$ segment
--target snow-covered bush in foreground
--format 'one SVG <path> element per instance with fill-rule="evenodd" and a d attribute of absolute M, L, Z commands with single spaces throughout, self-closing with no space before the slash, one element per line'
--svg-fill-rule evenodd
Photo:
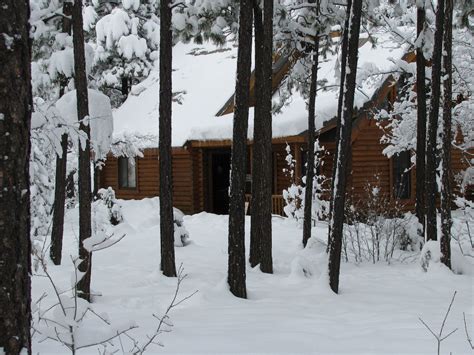
<path fill-rule="evenodd" d="M 98 190 L 98 194 L 99 198 L 103 203 L 107 207 L 108 211 L 109 220 L 112 225 L 117 225 L 123 221 L 123 217 L 121 207 L 115 197 L 115 192 L 110 186 L 106 189 L 103 188 Z"/>
<path fill-rule="evenodd" d="M 420 264 L 422 268 L 425 272 L 431 269 L 436 266 L 438 268 L 444 268 L 449 271 L 441 261 L 440 241 L 427 241 L 424 246 L 421 252 L 420 259 Z M 472 275 L 472 265 L 461 252 L 458 245 L 455 241 L 451 241 L 451 268 L 454 273 L 461 274 Z"/>
<path fill-rule="evenodd" d="M 418 223 L 417 218 L 409 212 L 403 214 L 403 207 L 396 199 L 393 203 L 387 194 L 382 192 L 379 183 L 379 178 L 376 174 L 374 178 L 375 183 L 367 182 L 364 191 L 364 195 L 350 196 L 350 203 L 345 212 L 346 223 L 344 227 L 343 254 L 346 262 L 353 258 L 355 262 L 370 261 L 375 263 L 381 260 L 390 262 L 394 256 L 396 250 L 417 251 L 422 243 L 417 233 Z"/>
<path fill-rule="evenodd" d="M 187 245 L 189 242 L 189 234 L 185 227 L 184 226 L 184 216 L 183 212 L 176 208 L 174 208 L 174 246 L 178 247 L 182 247 Z"/>

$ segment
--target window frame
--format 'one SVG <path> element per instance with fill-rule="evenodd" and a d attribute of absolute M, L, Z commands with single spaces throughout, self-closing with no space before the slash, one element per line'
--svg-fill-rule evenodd
<path fill-rule="evenodd" d="M 130 185 L 129 180 L 129 170 L 131 166 L 131 158 L 122 156 L 117 158 L 118 184 L 118 188 L 121 190 L 137 190 L 138 188 L 138 162 L 137 158 L 133 158 L 134 164 L 133 163 L 135 178 L 135 186 L 128 186 Z M 122 163 L 125 159 L 127 161 L 126 165 L 127 169 L 127 179 L 126 184 L 123 184 L 121 170 Z"/>

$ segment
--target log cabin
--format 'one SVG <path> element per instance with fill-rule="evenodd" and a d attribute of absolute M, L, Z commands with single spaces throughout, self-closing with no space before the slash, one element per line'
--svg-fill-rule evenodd
<path fill-rule="evenodd" d="M 211 45 L 177 44 L 173 50 L 173 86 L 174 92 L 172 134 L 173 156 L 173 204 L 187 214 L 199 213 L 203 211 L 220 214 L 228 213 L 228 194 L 231 151 L 232 126 L 237 48 L 231 44 L 217 48 Z M 394 46 L 389 37 L 382 34 L 371 34 L 377 38 L 377 47 L 362 36 L 359 46 L 359 60 L 358 89 L 355 95 L 355 109 L 351 142 L 350 176 L 347 191 L 354 200 L 365 198 L 367 184 L 375 185 L 392 201 L 401 201 L 407 210 L 413 209 L 415 200 L 415 171 L 411 163 L 411 152 L 405 152 L 388 159 L 383 152 L 385 147 L 381 142 L 383 132 L 374 116 L 375 112 L 392 104 L 397 96 L 397 84 L 390 72 L 396 69 L 397 60 L 414 61 L 415 57 L 402 46 Z M 100 187 L 112 187 L 120 199 L 138 199 L 159 196 L 158 123 L 158 72 L 153 72 L 144 82 L 134 87 L 125 103 L 114 112 L 114 142 L 100 175 Z M 284 200 L 281 192 L 290 186 L 291 178 L 284 172 L 288 145 L 296 162 L 294 179 L 299 184 L 304 173 L 307 132 L 307 113 L 306 100 L 296 91 L 273 118 L 273 188 L 272 205 L 273 213 L 283 215 Z M 336 132 L 336 116 L 338 96 L 337 54 L 328 53 L 320 57 L 319 78 L 315 122 L 320 143 L 326 151 L 320 173 L 330 178 L 332 171 Z M 275 101 L 280 98 L 283 85 L 290 70 L 299 70 L 298 55 L 291 54 L 276 58 L 273 70 L 273 89 Z M 250 108 L 249 118 L 247 181 L 246 191 L 249 202 L 251 189 L 253 112 Z M 467 159 L 460 150 L 453 149 L 452 163 L 454 174 L 461 174 L 467 167 Z M 256 96 L 252 77 L 250 89 L 252 107 Z"/>

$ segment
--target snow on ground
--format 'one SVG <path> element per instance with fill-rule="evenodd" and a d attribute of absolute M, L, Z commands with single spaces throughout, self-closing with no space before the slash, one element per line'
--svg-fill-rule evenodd
<path fill-rule="evenodd" d="M 421 270 L 418 262 L 385 264 L 342 264 L 340 296 L 333 294 L 327 286 L 324 247 L 317 239 L 325 239 L 326 225 L 315 226 L 313 232 L 316 237 L 309 249 L 303 251 L 300 246 L 301 232 L 292 221 L 281 218 L 273 218 L 274 243 L 274 275 L 263 274 L 257 269 L 247 268 L 248 301 L 236 298 L 229 293 L 226 284 L 227 258 L 227 217 L 201 213 L 185 217 L 184 222 L 192 241 L 188 246 L 176 249 L 177 266 L 182 262 L 188 276 L 182 285 L 180 295 L 185 296 L 198 289 L 197 294 L 174 310 L 171 316 L 174 327 L 171 333 L 161 334 L 160 340 L 164 347 L 152 347 L 148 353 L 256 353 L 423 354 L 436 354 L 436 342 L 420 322 L 418 316 L 438 330 L 455 289 L 458 293 L 444 331 L 458 330 L 442 344 L 442 353 L 469 354 L 470 349 L 465 337 L 462 313 L 466 313 L 469 331 L 474 335 L 473 276 L 456 275 L 441 267 L 433 267 L 426 273 Z M 152 332 L 157 323 L 152 314 L 162 314 L 170 301 L 175 288 L 176 279 L 163 277 L 159 271 L 159 235 L 158 198 L 139 201 L 121 201 L 125 222 L 115 227 L 115 235 L 128 234 L 123 240 L 108 250 L 97 252 L 93 257 L 92 288 L 103 295 L 93 300 L 97 311 L 109 313 L 111 321 L 121 323 L 134 321 L 141 327 L 130 334 L 142 341 Z M 72 270 L 68 255 L 75 254 L 77 242 L 77 209 L 68 212 L 66 218 L 63 266 L 48 265 L 55 280 L 64 287 L 70 282 Z M 34 336 L 34 353 L 49 354 L 64 354 L 66 349 L 51 341 L 38 343 L 39 335 Z M 52 293 L 45 278 L 33 277 L 33 299 L 37 299 L 44 291 Z M 97 349 L 92 348 L 81 353 L 97 355 Z M 247 218 L 247 233 L 250 222 Z"/>

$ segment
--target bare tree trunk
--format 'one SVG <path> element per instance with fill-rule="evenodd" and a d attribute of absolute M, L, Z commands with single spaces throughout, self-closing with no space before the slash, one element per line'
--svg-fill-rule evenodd
<path fill-rule="evenodd" d="M 84 41 L 82 10 L 82 1 L 74 1 L 72 18 L 73 34 L 74 58 L 75 85 L 76 87 L 78 118 L 80 123 L 79 128 L 87 138 L 84 144 L 80 142 L 78 170 L 79 206 L 79 256 L 82 261 L 78 267 L 79 271 L 85 273 L 76 286 L 79 296 L 90 302 L 91 298 L 90 291 L 92 254 L 83 247 L 84 241 L 91 237 L 91 180 L 90 157 L 90 126 L 83 121 L 89 114 L 87 79 L 85 60 Z"/>
<path fill-rule="evenodd" d="M 416 79 L 417 95 L 417 138 L 416 161 L 416 213 L 419 223 L 423 226 L 420 232 L 420 236 L 424 237 L 425 233 L 425 174 L 426 152 L 426 126 L 427 122 L 426 97 L 426 80 L 425 69 L 426 63 L 423 52 L 422 44 L 416 49 L 416 67 L 417 75 Z M 424 31 L 426 20 L 426 16 L 424 7 L 424 3 L 422 6 L 417 8 L 417 35 L 420 36 Z"/>
<path fill-rule="evenodd" d="M 256 61 L 255 65 L 256 91 L 261 94 L 256 95 L 256 102 L 254 120 L 254 144 L 252 172 L 252 206 L 250 252 L 250 263 L 253 267 L 259 263 L 261 271 L 268 273 L 273 273 L 272 258 L 272 70 L 273 40 L 273 0 L 264 0 L 263 18 L 258 2 L 254 0 L 255 28 L 255 55 Z"/>
<path fill-rule="evenodd" d="M 431 81 L 432 93 L 431 97 L 428 127 L 428 136 L 426 156 L 426 170 L 425 174 L 426 184 L 426 234 L 428 240 L 437 240 L 437 221 L 436 198 L 437 193 L 436 180 L 437 160 L 436 162 L 437 152 L 437 137 L 438 119 L 440 103 L 441 77 L 444 18 L 444 0 L 438 0 L 436 15 L 436 28 L 434 38 L 434 45 L 432 59 L 432 77 Z"/>
<path fill-rule="evenodd" d="M 60 265 L 62 256 L 62 247 L 64 224 L 64 218 L 66 191 L 66 174 L 67 160 L 68 136 L 65 132 L 61 138 L 61 144 L 62 154 L 56 156 L 55 192 L 53 211 L 50 253 L 51 259 L 55 265 Z M 62 32 L 71 34 L 72 30 L 72 25 L 70 17 L 72 13 L 73 4 L 69 2 L 64 2 L 63 7 L 63 13 Z M 64 93 L 64 89 L 67 85 L 67 79 L 60 84 L 60 98 Z"/>
<path fill-rule="evenodd" d="M 31 50 L 29 36 L 29 0 L 3 0 L 0 7 L 0 61 L 0 138 L 0 288 L 0 348 L 7 354 L 31 353 L 30 325 L 31 321 L 31 287 L 30 274 L 31 270 L 30 213 L 29 163 L 30 153 L 30 127 L 32 103 L 31 82 Z"/>
<path fill-rule="evenodd" d="M 56 158 L 55 194 L 53 210 L 53 216 L 51 238 L 50 255 L 51 259 L 55 265 L 60 265 L 62 257 L 62 248 L 63 236 L 64 222 L 65 200 L 66 194 L 65 190 L 66 186 L 66 172 L 67 158 L 68 138 L 68 134 L 63 134 L 61 140 L 61 146 L 62 152 L 61 156 L 57 155 Z"/>
<path fill-rule="evenodd" d="M 161 249 L 161 269 L 164 275 L 170 277 L 176 277 L 174 242 L 173 194 L 172 167 L 171 131 L 172 107 L 172 40 L 171 23 L 172 17 L 171 4 L 171 0 L 165 0 L 161 2 L 160 11 L 160 81 L 159 104 L 159 153 L 160 175 L 160 227 Z"/>
<path fill-rule="evenodd" d="M 231 167 L 230 202 L 229 207 L 228 282 L 231 291 L 236 297 L 246 298 L 246 271 L 245 248 L 245 182 L 247 159 L 247 142 L 250 76 L 252 47 L 252 0 L 241 0 L 240 9 L 239 46 L 238 50 L 234 116 Z"/>
<path fill-rule="evenodd" d="M 443 83 L 444 89 L 443 124 L 442 170 L 441 205 L 441 238 L 440 242 L 441 254 L 441 261 L 449 268 L 451 268 L 451 251 L 450 247 L 452 220 L 451 214 L 452 196 L 451 148 L 452 136 L 452 41 L 453 5 L 453 0 L 446 0 L 445 7 L 444 52 L 443 50 L 444 79 Z"/>
<path fill-rule="evenodd" d="M 342 108 L 344 93 L 344 89 L 347 57 L 349 32 L 349 24 L 351 12 L 352 4 L 352 0 L 348 0 L 347 3 L 346 14 L 346 18 L 344 23 L 343 36 L 341 45 L 340 82 L 338 102 L 338 106 L 337 115 L 338 118 L 342 117 Z M 336 143 L 336 148 L 334 154 L 331 184 L 331 196 L 333 196 L 334 192 L 334 177 L 336 173 L 336 170 L 338 158 L 338 146 Z M 331 242 L 331 225 L 329 225 L 327 248 L 327 253 L 329 253 L 329 249 Z M 340 141 L 339 140 L 340 130 L 340 119 L 337 120 L 336 137 L 336 142 Z M 331 197 L 330 203 L 329 214 L 328 219 L 331 220 L 333 211 L 333 201 Z"/>
<path fill-rule="evenodd" d="M 336 144 L 338 153 L 334 178 L 334 189 L 332 197 L 332 211 L 330 223 L 331 228 L 330 231 L 329 262 L 329 281 L 331 289 L 338 294 L 342 241 L 343 233 L 345 198 L 346 184 L 348 172 L 348 165 L 347 163 L 350 158 L 350 141 L 352 129 L 352 122 L 358 58 L 358 49 L 360 26 L 362 7 L 362 0 L 354 0 L 351 8 L 350 29 L 348 41 L 347 62 L 347 66 L 345 74 L 345 87 L 342 108 L 342 116 L 338 117 L 340 130 Z"/>
<path fill-rule="evenodd" d="M 319 32 L 317 32 L 314 47 L 313 49 L 314 53 L 312 57 L 311 82 L 310 87 L 308 111 L 308 151 L 307 155 L 306 178 L 304 210 L 303 235 L 303 246 L 306 247 L 308 241 L 311 237 L 312 217 L 313 184 L 315 164 L 314 165 L 315 155 L 314 149 L 315 143 L 315 105 L 317 86 L 317 80 L 319 57 Z"/>

